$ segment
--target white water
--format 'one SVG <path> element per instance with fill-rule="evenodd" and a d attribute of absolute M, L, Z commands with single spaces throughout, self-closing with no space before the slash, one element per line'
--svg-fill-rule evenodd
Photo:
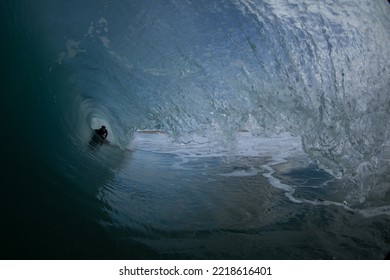
<path fill-rule="evenodd" d="M 171 154 L 180 159 L 173 163 L 172 168 L 180 170 L 188 170 L 187 163 L 197 158 L 209 158 L 220 157 L 233 164 L 240 157 L 259 158 L 259 161 L 266 161 L 266 164 L 258 166 L 250 166 L 243 170 L 236 170 L 226 173 L 219 174 L 220 176 L 231 177 L 229 176 L 238 177 L 255 176 L 259 173 L 266 177 L 272 186 L 285 192 L 286 197 L 292 202 L 297 203 L 305 203 L 320 206 L 325 206 L 334 205 L 352 211 L 359 213 L 366 217 L 371 217 L 383 214 L 390 215 L 390 206 L 359 208 L 355 208 L 347 203 L 346 198 L 339 201 L 334 201 L 314 198 L 313 200 L 298 198 L 294 196 L 297 186 L 284 183 L 274 175 L 275 171 L 274 167 L 281 164 L 288 163 L 288 168 L 283 171 L 301 168 L 306 168 L 311 164 L 315 164 L 304 151 L 299 137 L 294 137 L 286 133 L 272 137 L 266 137 L 255 136 L 248 132 L 238 132 L 234 147 L 232 145 L 228 151 L 218 142 L 210 142 L 208 138 L 191 136 L 186 143 L 180 142 L 176 142 L 165 133 L 161 131 L 150 131 L 139 131 L 134 134 L 134 139 L 128 148 L 156 153 Z M 333 176 L 327 171 L 318 166 L 317 168 L 328 173 L 329 179 L 322 181 L 320 185 L 311 185 L 310 188 L 327 188 L 327 185 L 334 181 L 341 182 L 343 178 L 338 178 Z"/>

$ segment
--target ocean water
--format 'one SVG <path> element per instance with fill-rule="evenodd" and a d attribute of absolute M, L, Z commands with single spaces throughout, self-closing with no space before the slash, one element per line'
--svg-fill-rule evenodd
<path fill-rule="evenodd" d="M 1 239 L 0 258 L 5 259 L 383 259 L 390 250 L 390 48 L 390 6 L 386 0 L 332 1 L 271 0 L 187 1 L 116 1 L 102 0 L 40 1 L 2 1 L 1 6 L 1 94 L 2 160 L 0 196 Z M 110 145 L 93 143 L 94 129 L 102 125 L 108 126 Z"/>

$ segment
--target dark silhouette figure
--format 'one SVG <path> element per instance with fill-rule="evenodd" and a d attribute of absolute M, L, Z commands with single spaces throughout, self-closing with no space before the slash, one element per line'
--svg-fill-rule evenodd
<path fill-rule="evenodd" d="M 89 142 L 90 147 L 93 148 L 94 148 L 103 144 L 103 143 L 107 144 L 110 142 L 106 139 L 108 135 L 108 132 L 105 126 L 103 125 L 101 128 L 97 129 L 96 128 L 92 134 L 91 139 Z"/>
<path fill-rule="evenodd" d="M 102 139 L 106 139 L 108 135 L 108 132 L 105 126 L 104 125 L 99 129 L 95 129 L 95 132 L 100 136 L 101 136 Z"/>

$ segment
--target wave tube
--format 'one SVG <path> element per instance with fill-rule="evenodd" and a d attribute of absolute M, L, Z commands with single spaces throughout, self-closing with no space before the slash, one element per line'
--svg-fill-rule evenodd
<path fill-rule="evenodd" d="M 122 148 L 128 147 L 134 132 L 139 129 L 156 129 L 164 131 L 180 141 L 195 134 L 217 139 L 226 147 L 234 147 L 238 130 L 248 131 L 255 135 L 269 136 L 285 132 L 301 137 L 304 150 L 313 158 L 337 176 L 356 181 L 360 201 L 379 183 L 386 168 L 382 157 L 389 135 L 390 103 L 390 22 L 388 1 L 355 1 L 252 1 L 242 0 L 220 1 L 119 1 L 114 3 L 87 1 L 44 1 L 25 12 L 33 19 L 27 26 L 41 46 L 37 51 L 45 60 L 44 73 L 47 86 L 44 94 L 60 116 L 59 127 L 74 146 L 87 142 L 92 129 L 103 124 L 109 126 L 111 142 Z"/>

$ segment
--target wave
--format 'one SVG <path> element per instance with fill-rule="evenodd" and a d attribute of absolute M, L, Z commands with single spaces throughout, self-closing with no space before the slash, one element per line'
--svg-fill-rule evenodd
<path fill-rule="evenodd" d="M 335 175 L 355 182 L 361 199 L 367 196 L 383 179 L 387 164 L 383 157 L 389 136 L 390 118 L 390 38 L 389 4 L 385 1 L 290 1 L 175 1 L 120 1 L 109 4 L 103 1 L 40 1 L 35 7 L 24 1 L 5 1 L 2 7 L 5 12 L 5 36 L 15 39 L 4 43 L 11 55 L 4 68 L 9 72 L 5 77 L 11 78 L 4 91 L 16 90 L 17 79 L 26 83 L 19 86 L 19 95 L 6 95 L 8 107 L 18 106 L 17 112 L 8 112 L 15 123 L 7 126 L 25 137 L 35 134 L 37 123 L 44 134 L 30 140 L 30 144 L 49 162 L 58 162 L 59 157 L 70 166 L 77 161 L 94 128 L 105 125 L 109 128 L 109 141 L 123 149 L 129 148 L 135 131 L 145 129 L 158 129 L 183 142 L 195 135 L 215 140 L 228 149 L 234 149 L 239 131 L 247 131 L 254 135 L 271 136 L 286 132 L 301 138 L 303 148 L 311 157 Z M 18 124 L 27 127 L 20 130 Z"/>

